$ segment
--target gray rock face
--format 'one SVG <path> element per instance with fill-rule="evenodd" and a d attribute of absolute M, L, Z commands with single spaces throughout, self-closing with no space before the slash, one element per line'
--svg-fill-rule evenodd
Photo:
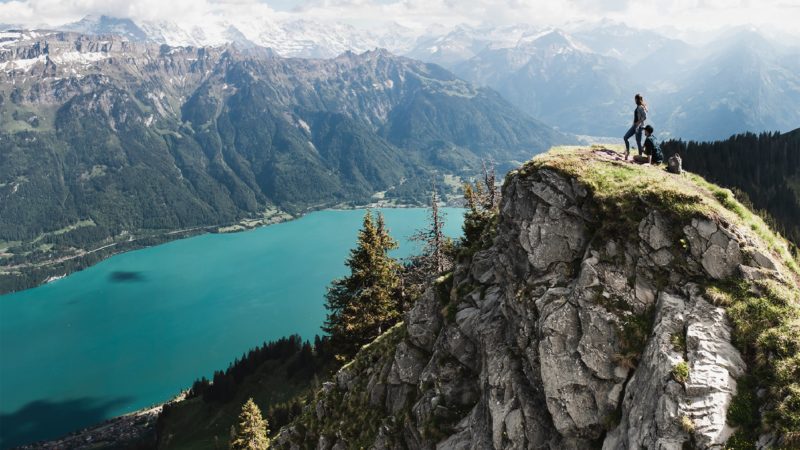
<path fill-rule="evenodd" d="M 650 448 L 679 449 L 691 439 L 701 448 L 720 447 L 734 431 L 726 425 L 727 407 L 736 390 L 735 378 L 744 374 L 745 366 L 738 352 L 730 343 L 730 327 L 721 308 L 715 307 L 694 293 L 675 295 L 662 292 L 659 296 L 653 334 L 644 352 L 641 363 L 626 386 L 621 423 L 609 433 L 604 442 L 603 449 L 632 448 Z M 685 383 L 679 383 L 672 375 L 672 368 L 682 362 L 688 363 L 689 377 Z M 687 349 L 675 349 L 670 337 L 681 333 L 686 339 Z M 682 427 L 681 422 L 685 417 L 694 424 L 695 431 L 691 437 Z"/>
<path fill-rule="evenodd" d="M 458 304 L 455 317 L 442 317 L 443 302 L 430 288 L 407 315 L 407 335 L 382 364 L 388 369 L 384 383 L 366 383 L 383 392 L 369 394 L 384 400 L 385 424 L 396 431 L 388 438 L 382 427 L 371 447 L 375 449 L 417 448 L 428 449 L 590 449 L 601 443 L 604 449 L 681 449 L 685 444 L 703 448 L 721 448 L 733 431 L 726 421 L 726 410 L 736 392 L 736 380 L 747 368 L 731 342 L 731 328 L 723 309 L 710 303 L 691 279 L 719 279 L 735 274 L 754 277 L 778 276 L 772 257 L 752 250 L 752 238 L 711 220 L 696 220 L 682 229 L 658 211 L 647 212 L 635 231 L 626 236 L 605 235 L 592 213 L 594 207 L 585 187 L 548 169 L 523 175 L 511 175 L 504 187 L 498 231 L 493 246 L 474 255 L 470 263 L 455 269 L 450 300 Z M 339 376 L 339 396 L 357 395 L 341 381 L 366 374 Z M 689 376 L 678 382 L 672 372 L 677 364 L 687 364 Z M 344 442 L 328 435 L 318 449 Z M 398 427 L 397 411 L 409 411 Z M 285 443 L 293 431 L 287 428 L 281 436 Z M 685 342 L 685 348 L 676 347 L 675 342 Z M 376 366 L 371 376 L 384 370 Z"/>

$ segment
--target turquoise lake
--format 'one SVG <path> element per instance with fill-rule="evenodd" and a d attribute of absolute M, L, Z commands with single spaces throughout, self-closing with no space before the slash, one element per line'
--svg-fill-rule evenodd
<path fill-rule="evenodd" d="M 330 281 L 347 273 L 344 261 L 353 245 L 365 211 L 359 210 L 314 212 L 296 220 L 235 234 L 207 234 L 115 256 L 85 270 L 40 287 L 0 297 L 0 447 L 5 448 L 40 439 L 51 438 L 170 398 L 201 376 L 210 376 L 215 369 L 222 369 L 248 349 L 267 341 L 294 333 L 312 339 L 325 318 L 324 294 Z M 394 257 L 404 257 L 419 250 L 408 238 L 427 223 L 427 209 L 383 209 L 390 234 L 401 243 Z M 444 207 L 447 217 L 445 233 L 453 237 L 460 236 L 463 210 Z"/>

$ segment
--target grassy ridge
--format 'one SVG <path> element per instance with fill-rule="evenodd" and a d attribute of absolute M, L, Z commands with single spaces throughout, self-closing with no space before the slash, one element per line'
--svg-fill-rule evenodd
<path fill-rule="evenodd" d="M 770 225 L 796 244 L 800 245 L 800 129 L 785 133 L 745 133 L 732 136 L 728 139 L 712 142 L 696 142 L 668 141 L 661 144 L 666 154 L 679 153 L 683 159 L 684 167 L 702 176 L 713 183 L 737 189 L 737 198 L 743 199 L 757 209 L 767 211 L 770 216 Z"/>
<path fill-rule="evenodd" d="M 762 218 L 748 209 L 735 199 L 731 191 L 709 183 L 699 176 L 687 172 L 686 176 L 678 177 L 669 173 L 661 166 L 639 165 L 623 161 L 619 146 L 598 146 L 590 148 L 563 146 L 556 147 L 525 164 L 519 171 L 523 173 L 533 169 L 548 168 L 579 179 L 590 189 L 600 208 L 600 219 L 607 224 L 624 226 L 628 230 L 634 229 L 645 216 L 647 207 L 655 208 L 669 215 L 682 226 L 688 224 L 692 218 L 711 217 L 726 223 L 734 223 L 753 231 L 766 247 L 776 254 L 787 268 L 796 275 L 800 275 L 800 261 L 790 253 L 788 242 L 772 231 Z"/>

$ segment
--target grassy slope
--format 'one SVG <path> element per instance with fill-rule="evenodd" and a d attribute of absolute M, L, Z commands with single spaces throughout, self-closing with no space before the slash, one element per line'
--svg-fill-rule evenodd
<path fill-rule="evenodd" d="M 317 417 L 314 409 L 307 409 L 292 423 L 302 430 L 306 430 L 306 441 L 298 444 L 302 448 L 313 448 L 316 442 L 308 436 L 338 436 L 349 443 L 351 448 L 360 449 L 367 448 L 374 442 L 379 426 L 385 425 L 384 419 L 385 412 L 382 407 L 376 407 L 371 403 L 368 385 L 372 372 L 381 369 L 391 362 L 397 346 L 406 335 L 405 323 L 400 322 L 379 336 L 372 342 L 362 347 L 353 360 L 342 367 L 341 371 L 356 374 L 354 386 L 349 387 L 346 393 L 338 389 L 331 390 L 325 397 L 325 420 L 321 422 Z M 403 423 L 402 418 L 408 411 L 401 411 L 392 423 Z M 389 430 L 390 433 L 398 430 Z"/>

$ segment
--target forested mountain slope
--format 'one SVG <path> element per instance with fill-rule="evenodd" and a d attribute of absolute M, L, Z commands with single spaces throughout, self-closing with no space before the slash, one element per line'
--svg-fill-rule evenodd
<path fill-rule="evenodd" d="M 403 202 L 421 201 L 433 173 L 471 174 L 482 157 L 502 162 L 523 160 L 557 142 L 572 140 L 513 108 L 492 90 L 474 88 L 439 67 L 377 51 L 356 55 L 349 52 L 331 60 L 282 59 L 265 49 L 169 47 L 133 42 L 114 36 L 90 36 L 56 32 L 12 32 L 0 36 L 0 246 L 4 272 L 23 273 L 31 261 L 79 255 L 88 249 L 179 229 L 227 224 L 275 210 L 297 213 L 309 208 L 345 203 L 365 204 L 379 190 Z M 35 275 L 40 279 L 55 268 Z"/>

